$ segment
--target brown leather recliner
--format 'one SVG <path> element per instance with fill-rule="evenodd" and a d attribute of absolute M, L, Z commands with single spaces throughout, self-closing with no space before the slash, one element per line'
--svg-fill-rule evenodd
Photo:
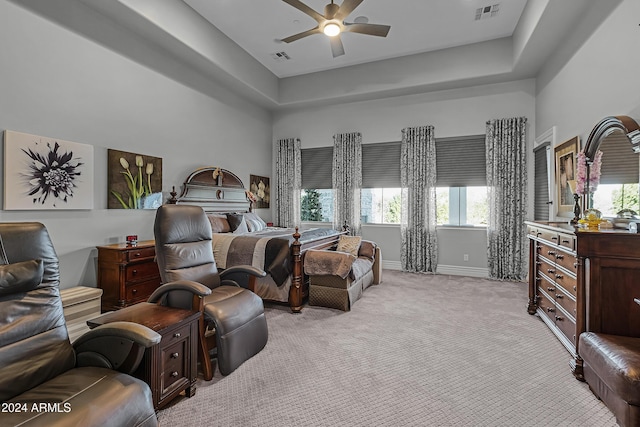
<path fill-rule="evenodd" d="M 114 323 L 96 328 L 77 339 L 72 346 L 69 340 L 59 290 L 59 268 L 58 259 L 46 228 L 41 223 L 30 222 L 26 223 L 0 223 L 0 320 L 0 402 L 4 403 L 0 421 L 2 426 L 131 426 L 157 426 L 157 421 L 148 384 L 129 375 L 138 367 L 146 348 L 160 342 L 160 335 L 141 325 L 123 322 Z"/>
<path fill-rule="evenodd" d="M 174 307 L 195 309 L 203 312 L 199 330 L 199 350 L 204 379 L 209 381 L 214 376 L 209 353 L 213 347 L 217 347 L 217 364 L 222 375 L 227 375 L 263 349 L 268 339 L 268 331 L 262 299 L 249 290 L 239 287 L 234 281 L 224 279 L 242 273 L 256 277 L 262 277 L 267 273 L 251 266 L 234 266 L 218 272 L 213 254 L 211 225 L 201 207 L 188 205 L 163 205 L 157 209 L 154 228 L 156 256 L 163 284 L 150 297 L 148 302 L 157 302 Z"/>
<path fill-rule="evenodd" d="M 619 425 L 627 427 L 640 427 L 640 338 L 591 332 L 583 332 L 579 338 L 579 350 L 583 363 L 584 378 L 592 391 L 613 412 Z"/>

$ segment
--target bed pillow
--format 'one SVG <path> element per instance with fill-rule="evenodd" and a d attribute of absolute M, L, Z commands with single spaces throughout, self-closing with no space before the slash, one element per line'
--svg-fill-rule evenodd
<path fill-rule="evenodd" d="M 225 214 L 207 214 L 208 219 L 211 224 L 212 232 L 215 233 L 226 233 L 231 232 L 231 227 L 229 223 Z"/>
<path fill-rule="evenodd" d="M 267 226 L 265 222 L 256 214 L 252 212 L 243 214 L 246 221 L 249 232 L 255 232 L 264 230 Z"/>
<path fill-rule="evenodd" d="M 31 291 L 37 287 L 42 281 L 44 269 L 42 260 L 38 259 L 4 265 L 0 265 L 0 296 Z"/>
<path fill-rule="evenodd" d="M 238 234 L 247 233 L 248 229 L 246 221 L 243 214 L 235 214 L 227 213 L 227 219 L 231 228 L 231 230 L 234 234 Z"/>
<path fill-rule="evenodd" d="M 349 253 L 358 258 L 358 254 L 362 239 L 360 236 L 350 236 L 340 235 L 336 251 Z"/>

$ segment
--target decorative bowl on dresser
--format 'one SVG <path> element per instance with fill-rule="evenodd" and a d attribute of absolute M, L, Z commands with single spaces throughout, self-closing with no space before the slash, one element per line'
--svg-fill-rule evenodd
<path fill-rule="evenodd" d="M 570 363 L 574 375 L 582 381 L 583 375 L 578 340 L 581 333 L 588 331 L 617 335 L 640 337 L 640 313 L 634 300 L 640 296 L 640 235 L 622 230 L 597 230 L 575 227 L 566 223 L 552 222 L 526 222 L 529 241 L 529 291 L 528 312 L 539 316 L 574 357 Z"/>
<path fill-rule="evenodd" d="M 121 243 L 102 246 L 98 246 L 98 269 L 97 286 L 103 290 L 102 305 L 102 312 L 123 308 L 146 300 L 161 283 L 158 267 L 155 261 L 155 242 L 151 240 L 139 242 L 135 245 Z"/>

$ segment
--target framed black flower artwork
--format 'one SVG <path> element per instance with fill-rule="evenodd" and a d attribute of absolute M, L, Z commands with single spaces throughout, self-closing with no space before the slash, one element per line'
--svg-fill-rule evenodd
<path fill-rule="evenodd" d="M 93 208 L 93 146 L 63 140 L 6 130 L 4 134 L 4 210 L 88 210 Z"/>

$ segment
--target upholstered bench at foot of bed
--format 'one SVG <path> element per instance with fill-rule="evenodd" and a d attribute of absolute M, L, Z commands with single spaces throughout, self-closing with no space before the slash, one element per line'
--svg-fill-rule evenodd
<path fill-rule="evenodd" d="M 364 290 L 371 285 L 380 283 L 381 277 L 381 250 L 375 243 L 363 241 L 363 245 L 371 244 L 370 252 L 375 255 L 371 257 L 364 255 L 357 258 L 340 252 L 330 251 L 308 251 L 305 257 L 305 270 L 309 276 L 309 305 L 333 308 L 345 311 L 349 311 L 353 305 L 362 295 Z M 320 265 L 313 265 L 314 261 L 318 261 Z M 360 253 L 366 253 L 365 249 Z"/>

